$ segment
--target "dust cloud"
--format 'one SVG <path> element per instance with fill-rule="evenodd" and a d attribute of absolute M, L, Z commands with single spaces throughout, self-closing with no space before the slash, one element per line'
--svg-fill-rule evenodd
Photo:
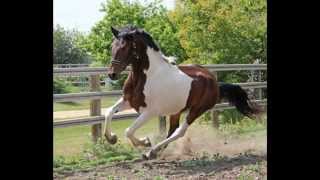
<path fill-rule="evenodd" d="M 159 158 L 166 160 L 170 160 L 189 159 L 198 155 L 202 155 L 204 153 L 215 154 L 219 153 L 220 155 L 231 156 L 235 156 L 241 153 L 248 153 L 260 155 L 265 155 L 267 150 L 267 139 L 265 131 L 263 133 L 247 135 L 243 137 L 241 136 L 229 136 L 223 135 L 208 125 L 191 125 L 187 131 L 185 136 L 168 145 L 168 146 L 161 154 Z"/>

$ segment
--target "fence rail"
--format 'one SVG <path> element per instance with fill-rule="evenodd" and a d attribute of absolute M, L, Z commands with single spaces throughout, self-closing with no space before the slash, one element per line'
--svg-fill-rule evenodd
<path fill-rule="evenodd" d="M 109 68 L 105 67 L 77 67 L 75 68 L 54 68 L 53 70 L 54 76 L 71 76 L 84 75 L 89 76 L 89 83 L 92 88 L 91 89 L 92 92 L 78 93 L 60 94 L 54 94 L 53 98 L 54 102 L 66 102 L 79 101 L 87 99 L 91 100 L 90 107 L 90 117 L 69 119 L 61 120 L 53 122 L 54 128 L 65 127 L 79 125 L 92 125 L 92 133 L 93 139 L 97 139 L 97 136 L 101 136 L 101 123 L 103 123 L 105 117 L 101 115 L 101 99 L 105 97 L 118 96 L 122 96 L 122 90 L 102 92 L 100 90 L 100 82 L 99 78 L 101 74 L 106 74 Z M 202 65 L 210 71 L 213 71 L 217 76 L 217 72 L 226 71 L 249 71 L 254 72 L 263 70 L 267 70 L 267 64 L 217 64 L 213 65 Z M 267 88 L 267 82 L 249 82 L 245 83 L 235 83 L 246 89 L 259 89 L 260 91 L 259 100 L 253 100 L 257 103 L 262 105 L 266 105 L 268 99 L 262 99 L 261 92 L 261 88 Z M 212 110 L 212 118 L 214 126 L 217 127 L 218 125 L 217 116 L 218 110 L 236 108 L 228 103 L 220 103 L 215 106 Z M 131 113 L 129 114 L 117 114 L 113 116 L 113 120 L 119 120 L 137 117 L 139 113 Z M 165 118 L 159 117 L 159 128 L 160 132 L 165 132 Z M 131 70 L 128 67 L 124 73 L 127 73 Z M 259 81 L 261 81 L 261 73 L 259 73 Z"/>
<path fill-rule="evenodd" d="M 122 91 L 121 90 L 117 90 L 117 91 L 97 92 L 93 92 L 77 93 L 59 94 L 54 94 L 53 99 L 54 102 L 66 102 L 79 101 L 87 99 L 100 99 L 104 97 L 113 96 L 118 96 L 122 95 Z"/>
<path fill-rule="evenodd" d="M 64 68 L 79 67 L 89 67 L 90 64 L 53 64 L 53 67 L 58 68 Z"/>
<path fill-rule="evenodd" d="M 54 102 L 66 102 L 79 101 L 87 99 L 92 99 L 90 100 L 96 99 L 100 99 L 104 97 L 116 96 L 120 96 L 123 94 L 122 90 L 114 90 L 116 91 L 97 92 L 93 92 L 77 93 L 59 94 L 54 94 L 53 99 Z M 252 88 L 266 88 L 267 86 L 267 82 L 250 82 L 246 83 L 233 83 L 239 85 L 245 89 Z"/>
<path fill-rule="evenodd" d="M 75 75 L 91 75 L 106 74 L 109 68 L 107 67 L 78 67 L 76 68 L 54 68 L 53 72 L 55 76 Z M 258 70 L 266 70 L 268 65 L 264 64 L 216 64 L 214 65 L 204 65 L 202 66 L 212 71 L 218 72 L 221 71 L 240 71 L 245 70 L 249 71 Z M 125 73 L 129 72 L 131 68 L 127 68 L 124 72 Z"/>
<path fill-rule="evenodd" d="M 65 127 L 80 125 L 92 125 L 99 124 L 104 122 L 105 118 L 104 116 L 90 116 L 92 117 L 76 118 L 68 119 L 56 121 L 53 124 L 54 128 L 58 128 Z M 128 113 L 126 114 L 115 114 L 112 118 L 113 121 L 124 120 L 131 118 L 135 118 L 138 117 L 139 113 Z M 221 104 L 216 104 L 213 110 L 219 110 L 232 109 L 236 108 L 234 106 L 230 106 L 229 103 L 219 103 Z M 260 105 L 266 105 L 267 101 L 266 99 L 262 100 L 256 100 L 252 101 Z"/>

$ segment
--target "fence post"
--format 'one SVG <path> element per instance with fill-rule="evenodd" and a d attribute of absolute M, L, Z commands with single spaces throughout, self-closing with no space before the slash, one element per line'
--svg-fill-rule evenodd
<path fill-rule="evenodd" d="M 258 93 L 258 97 L 260 101 L 262 98 L 262 88 L 259 88 Z M 258 81 L 261 82 L 262 82 L 262 73 L 260 70 L 258 73 Z"/>
<path fill-rule="evenodd" d="M 247 93 L 249 93 L 249 98 L 255 98 L 257 93 L 257 89 L 253 88 L 251 88 L 247 90 Z M 250 77 L 248 81 L 249 82 L 255 82 L 255 76 L 256 72 L 255 70 L 251 70 L 250 73 Z"/>
<path fill-rule="evenodd" d="M 260 82 L 262 81 L 262 74 L 261 70 L 257 70 L 256 69 L 255 74 L 257 74 L 258 78 L 257 76 L 257 81 Z M 262 88 L 258 88 L 260 89 L 257 89 L 258 97 L 259 100 L 263 99 L 262 98 Z M 256 59 L 254 63 L 252 64 L 260 64 L 260 59 Z"/>
<path fill-rule="evenodd" d="M 212 117 L 213 127 L 217 129 L 219 128 L 219 124 L 218 120 L 219 122 L 218 118 L 219 114 L 218 110 L 214 110 L 214 108 L 212 108 L 211 111 Z M 215 76 L 218 83 L 218 77 L 217 72 L 213 72 L 213 73 Z"/>
<path fill-rule="evenodd" d="M 166 116 L 159 116 L 159 131 L 160 135 L 164 135 L 166 132 Z"/>
<path fill-rule="evenodd" d="M 101 114 L 101 99 L 97 99 L 95 100 L 91 100 L 90 103 L 90 116 L 100 116 Z M 92 92 L 96 91 L 100 91 L 100 77 L 97 73 L 97 75 L 90 75 L 90 91 Z M 100 124 L 96 124 L 91 127 L 92 140 L 96 143 L 99 137 L 100 138 L 101 136 L 101 131 L 102 127 L 101 122 Z"/>

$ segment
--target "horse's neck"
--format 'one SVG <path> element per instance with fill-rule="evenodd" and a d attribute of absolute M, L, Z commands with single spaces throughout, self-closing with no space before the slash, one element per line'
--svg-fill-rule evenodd
<path fill-rule="evenodd" d="M 162 53 L 160 51 L 156 51 L 149 47 L 147 49 L 147 54 L 149 62 L 149 66 L 148 70 L 144 71 L 146 74 L 146 75 L 150 77 L 156 74 L 160 71 L 166 71 L 170 70 L 172 65 L 167 62 L 167 61 L 162 58 L 164 58 Z"/>
<path fill-rule="evenodd" d="M 132 67 L 133 71 L 132 72 L 133 82 L 136 84 L 145 81 L 147 77 L 148 78 L 154 77 L 154 75 L 164 74 L 169 75 L 167 74 L 171 72 L 176 70 L 173 67 L 173 65 L 169 63 L 164 59 L 163 55 L 160 51 L 156 51 L 149 47 L 147 47 L 146 54 L 148 58 L 144 60 L 149 62 L 145 63 L 147 62 L 141 62 L 138 64 L 133 64 Z M 148 68 L 145 68 L 146 64 L 148 64 Z"/>

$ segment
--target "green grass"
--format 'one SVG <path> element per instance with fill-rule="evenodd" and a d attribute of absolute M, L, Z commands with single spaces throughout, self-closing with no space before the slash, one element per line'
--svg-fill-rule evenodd
<path fill-rule="evenodd" d="M 229 123 L 221 124 L 219 128 L 220 132 L 226 135 L 247 135 L 251 133 L 255 133 L 266 129 L 266 127 L 265 123 L 260 123 L 254 120 L 248 119 L 250 118 L 245 117 L 240 121 L 238 121 L 234 123 Z M 266 118 L 265 116 L 263 122 L 265 122 L 265 118 Z"/>
<path fill-rule="evenodd" d="M 165 178 L 160 176 L 156 176 L 155 175 L 154 180 L 163 180 L 167 178 Z"/>
<path fill-rule="evenodd" d="M 264 178 L 262 179 L 267 179 L 266 174 L 262 173 L 265 171 L 262 169 L 266 167 L 266 165 L 265 163 L 257 162 L 258 163 L 249 165 L 243 169 L 241 170 L 240 175 L 241 176 L 237 177 L 237 180 L 252 180 L 256 179 L 257 176 L 260 176 Z"/>
<path fill-rule="evenodd" d="M 92 144 L 90 137 L 90 126 L 79 126 L 64 128 L 60 128 L 54 129 L 54 171 L 58 173 L 61 172 L 78 170 L 91 168 L 96 166 L 100 164 L 106 164 L 111 162 L 120 161 L 129 161 L 134 159 L 140 157 L 141 153 L 139 150 L 134 148 L 129 144 L 124 136 L 125 129 L 131 125 L 133 119 L 127 119 L 129 120 L 116 121 L 112 123 L 113 132 L 117 134 L 118 138 L 118 143 L 114 145 L 111 145 L 105 142 L 101 142 L 95 145 Z M 158 123 L 157 118 L 152 119 L 142 127 L 136 133 L 138 137 L 142 137 L 147 136 L 151 138 L 155 135 L 158 130 Z"/>
<path fill-rule="evenodd" d="M 68 171 L 81 170 L 88 169 L 94 167 L 98 165 L 105 164 L 112 162 L 127 161 L 133 160 L 137 158 L 139 153 L 137 150 L 124 144 L 110 145 L 101 141 L 96 144 L 90 143 L 86 144 L 86 147 L 81 155 L 71 156 L 68 157 L 60 156 L 55 157 L 53 165 L 56 173 Z"/>
<path fill-rule="evenodd" d="M 90 136 L 90 126 L 77 126 L 73 127 L 61 128 L 54 129 L 54 171 L 58 173 L 61 172 L 79 170 L 94 167 L 100 164 L 106 164 L 111 162 L 120 161 L 129 161 L 139 157 L 141 152 L 133 147 L 128 143 L 127 144 L 124 135 L 124 130 L 132 124 L 132 119 L 127 119 L 129 120 L 116 121 L 112 123 L 113 132 L 117 134 L 118 138 L 118 144 L 113 145 L 103 142 L 93 145 Z M 151 137 L 158 129 L 156 118 L 151 120 L 137 132 L 137 137 L 147 136 Z"/>
<path fill-rule="evenodd" d="M 54 112 L 59 111 L 63 111 L 78 110 L 82 110 L 89 109 L 90 107 L 90 100 L 81 100 L 83 101 L 75 102 L 68 102 L 58 103 L 54 103 L 54 108 L 53 106 Z M 104 108 L 112 106 L 120 97 L 105 97 L 107 98 L 102 98 L 101 103 L 102 108 Z"/>
<path fill-rule="evenodd" d="M 117 121 L 112 122 L 112 128 L 113 132 L 117 134 L 118 138 L 118 143 L 114 145 L 111 145 L 105 142 L 103 142 L 93 145 L 90 136 L 90 126 L 78 126 L 63 128 L 58 128 L 54 129 L 54 171 L 57 173 L 62 173 L 68 171 L 81 170 L 91 168 L 96 166 L 100 164 L 107 164 L 111 162 L 120 161 L 128 161 L 133 160 L 141 156 L 141 150 L 132 147 L 124 136 L 125 129 L 131 125 L 133 119 Z M 158 124 L 158 118 L 153 118 L 143 126 L 136 132 L 137 137 L 143 137 L 147 136 L 151 138 L 157 140 Z"/>
<path fill-rule="evenodd" d="M 90 136 L 91 130 L 91 126 L 73 126 L 75 127 L 58 128 L 54 129 L 54 156 L 68 156 L 77 155 L 81 153 L 85 144 L 91 142 Z M 124 133 L 125 129 L 131 125 L 134 119 L 127 119 L 129 120 L 114 121 L 111 126 L 113 131 L 118 137 L 118 141 L 126 143 L 127 139 L 124 137 Z M 157 118 L 153 118 L 143 126 L 137 131 L 137 137 L 142 137 L 147 136 L 151 137 L 158 133 L 158 122 Z"/>
<path fill-rule="evenodd" d="M 73 126 L 75 127 L 59 128 L 55 128 L 54 131 L 54 154 L 55 156 L 64 155 L 62 156 L 78 155 L 81 151 L 82 148 L 85 143 L 90 142 L 90 130 L 91 126 Z"/>

